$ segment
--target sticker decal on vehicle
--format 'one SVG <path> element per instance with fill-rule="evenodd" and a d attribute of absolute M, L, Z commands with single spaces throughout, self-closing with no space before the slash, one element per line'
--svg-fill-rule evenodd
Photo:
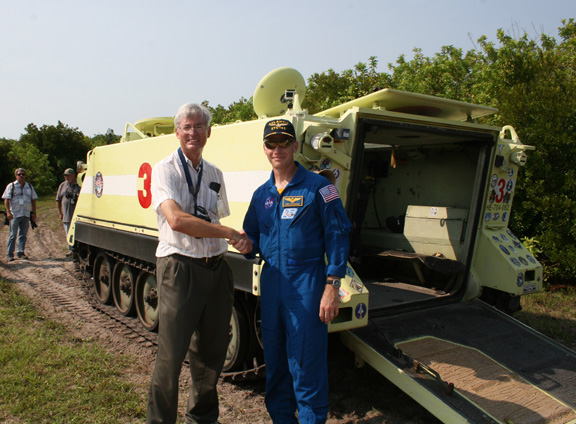
<path fill-rule="evenodd" d="M 102 172 L 97 172 L 97 173 L 94 180 L 94 190 L 97 197 L 99 198 L 102 196 L 103 192 L 103 177 L 101 173 Z"/>

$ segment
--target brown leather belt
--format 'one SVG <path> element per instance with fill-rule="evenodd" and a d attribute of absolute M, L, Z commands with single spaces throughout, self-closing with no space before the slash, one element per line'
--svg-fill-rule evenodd
<path fill-rule="evenodd" d="M 193 261 L 209 268 L 215 268 L 225 256 L 224 254 L 222 254 L 215 256 L 211 257 L 199 258 L 189 258 Z"/>

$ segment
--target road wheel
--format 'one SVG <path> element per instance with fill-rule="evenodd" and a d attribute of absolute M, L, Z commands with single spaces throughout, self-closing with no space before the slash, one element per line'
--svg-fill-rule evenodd
<path fill-rule="evenodd" d="M 99 252 L 94 260 L 93 271 L 94 291 L 98 300 L 103 304 L 110 304 L 112 300 L 111 279 L 113 267 L 113 261 L 104 252 Z"/>
<path fill-rule="evenodd" d="M 150 331 L 156 331 L 158 326 L 159 300 L 157 284 L 155 276 L 143 270 L 139 275 L 136 282 L 135 300 L 137 316 L 144 327 Z"/>
<path fill-rule="evenodd" d="M 136 279 L 132 267 L 126 264 L 118 262 L 115 266 L 113 271 L 112 282 L 113 299 L 116 307 L 121 314 L 127 316 L 133 315 L 135 308 L 134 296 Z"/>
<path fill-rule="evenodd" d="M 223 372 L 228 372 L 238 370 L 245 369 L 244 365 L 249 344 L 250 344 L 250 337 L 246 311 L 244 303 L 241 299 L 237 298 L 235 300 L 230 323 L 230 340 L 223 369 Z"/>
<path fill-rule="evenodd" d="M 78 265 L 81 271 L 85 273 L 90 274 L 89 259 L 89 250 L 86 245 L 81 243 L 77 243 L 74 254 L 76 259 L 78 260 Z"/>

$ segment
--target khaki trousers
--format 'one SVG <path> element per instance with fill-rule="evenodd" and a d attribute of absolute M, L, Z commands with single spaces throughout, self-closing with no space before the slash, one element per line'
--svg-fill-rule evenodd
<path fill-rule="evenodd" d="M 183 362 L 188 352 L 192 380 L 187 407 L 186 423 L 214 423 L 218 418 L 217 382 L 223 366 L 229 341 L 230 321 L 234 298 L 233 273 L 224 258 L 213 268 L 201 263 L 197 260 L 181 255 L 172 255 L 167 257 L 157 258 L 157 280 L 159 288 L 159 320 L 157 357 L 149 391 L 147 424 L 176 423 L 178 403 L 178 384 Z"/>

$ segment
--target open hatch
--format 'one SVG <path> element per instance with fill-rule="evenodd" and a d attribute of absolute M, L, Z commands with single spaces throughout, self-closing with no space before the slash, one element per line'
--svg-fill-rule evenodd
<path fill-rule="evenodd" d="M 372 117 L 359 119 L 354 166 L 362 171 L 355 173 L 351 192 L 356 193 L 352 209 L 353 231 L 351 249 L 351 260 L 370 293 L 370 312 L 372 316 L 387 309 L 410 306 L 421 302 L 462 296 L 466 271 L 469 266 L 481 208 L 482 197 L 491 151 L 497 139 L 495 133 L 459 127 L 433 126 L 416 122 L 381 120 Z"/>

